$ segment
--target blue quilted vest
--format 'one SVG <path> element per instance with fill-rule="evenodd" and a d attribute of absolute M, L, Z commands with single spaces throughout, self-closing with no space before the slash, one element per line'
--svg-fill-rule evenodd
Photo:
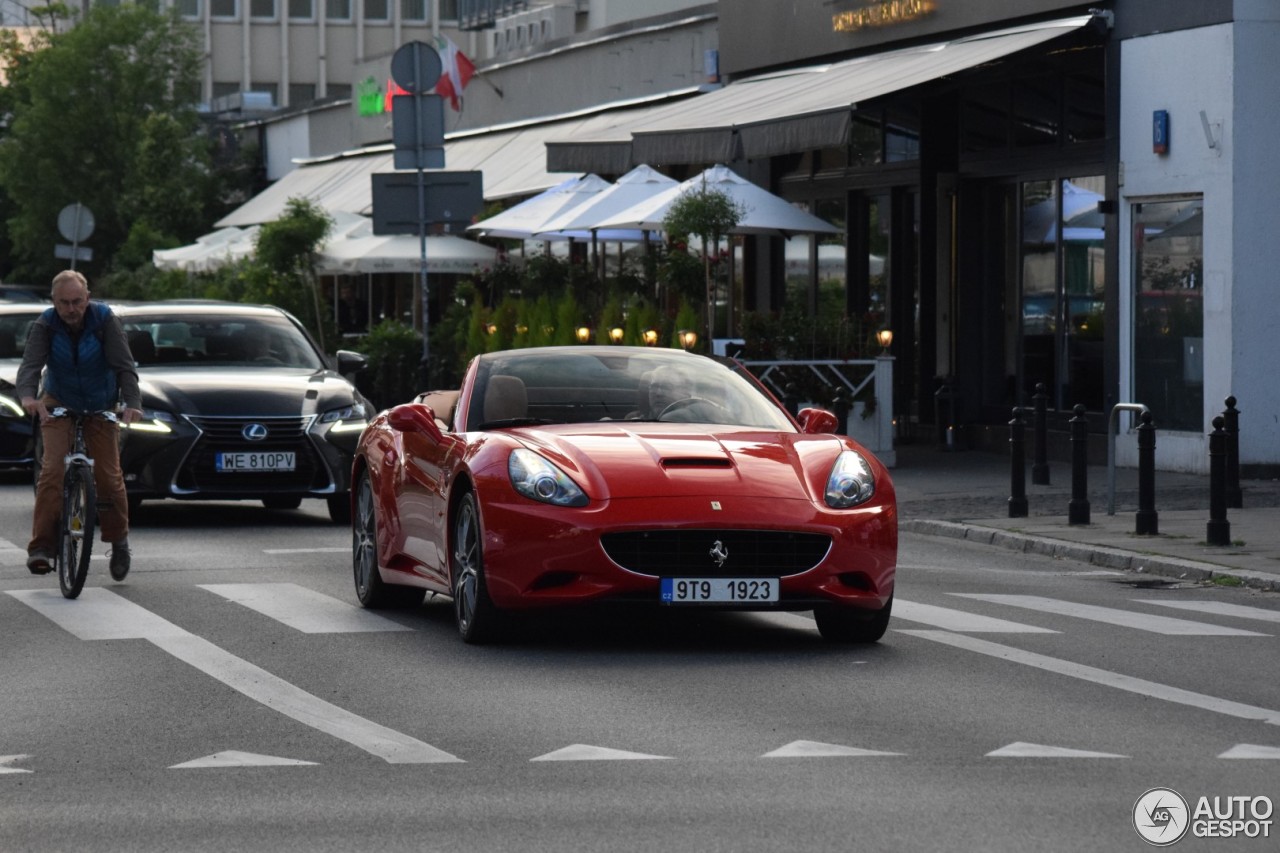
<path fill-rule="evenodd" d="M 83 329 L 75 339 L 54 308 L 47 309 L 42 316 L 52 331 L 50 352 L 44 377 L 44 390 L 65 406 L 77 411 L 88 412 L 114 408 L 118 394 L 115 374 L 107 364 L 103 343 L 104 325 L 111 312 L 107 305 L 91 301 L 85 313 Z"/>

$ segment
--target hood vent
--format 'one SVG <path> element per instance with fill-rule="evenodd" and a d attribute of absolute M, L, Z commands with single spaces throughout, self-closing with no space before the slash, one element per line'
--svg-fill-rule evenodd
<path fill-rule="evenodd" d="M 731 463 L 728 458 L 722 456 L 718 457 L 679 457 L 663 458 L 661 463 L 664 468 L 709 468 L 726 469 L 731 467 Z"/>

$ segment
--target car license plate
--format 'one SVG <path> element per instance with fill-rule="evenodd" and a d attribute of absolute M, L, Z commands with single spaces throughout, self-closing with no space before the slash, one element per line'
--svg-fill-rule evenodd
<path fill-rule="evenodd" d="M 661 578 L 660 599 L 663 603 L 674 604 L 728 603 L 777 603 L 779 599 L 779 579 L 773 578 Z"/>
<path fill-rule="evenodd" d="M 221 472 L 275 472 L 296 470 L 295 452 L 277 451 L 256 451 L 254 452 L 221 452 L 216 454 L 216 469 Z"/>

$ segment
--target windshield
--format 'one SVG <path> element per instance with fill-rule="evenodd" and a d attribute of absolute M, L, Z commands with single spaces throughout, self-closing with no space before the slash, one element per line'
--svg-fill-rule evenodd
<path fill-rule="evenodd" d="M 0 314 L 0 359 L 21 359 L 29 329 L 39 317 L 44 308 L 38 308 L 28 313 L 12 313 Z"/>
<path fill-rule="evenodd" d="M 187 319 L 170 315 L 157 316 L 136 315 L 121 318 L 136 362 L 140 366 L 189 365 L 304 368 L 314 370 L 326 367 L 322 357 L 303 333 L 286 318 L 273 316 L 219 316 L 201 315 Z"/>
<path fill-rule="evenodd" d="M 533 424 L 631 421 L 706 423 L 795 431 L 785 414 L 756 385 L 721 362 L 676 351 L 570 349 L 514 350 L 481 357 L 468 416 L 469 429 L 484 429 Z"/>

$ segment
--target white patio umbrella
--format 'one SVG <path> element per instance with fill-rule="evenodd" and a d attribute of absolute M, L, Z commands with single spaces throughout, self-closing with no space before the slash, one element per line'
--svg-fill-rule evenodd
<path fill-rule="evenodd" d="M 223 228 L 197 238 L 195 243 L 171 249 L 153 250 L 153 265 L 164 270 L 184 270 L 190 272 L 205 272 L 214 270 L 252 254 L 255 249 L 258 225 L 245 229 L 234 227 Z"/>
<path fill-rule="evenodd" d="M 569 179 L 494 216 L 468 226 L 468 231 L 482 236 L 521 239 L 527 239 L 543 230 L 547 222 L 572 210 L 611 186 L 610 182 L 592 173 Z"/>
<path fill-rule="evenodd" d="M 418 235 L 373 235 L 371 220 L 363 223 L 326 242 L 319 253 L 317 272 L 327 275 L 387 273 L 416 273 L 421 268 L 421 244 Z M 426 255 L 428 273 L 469 273 L 480 267 L 493 264 L 497 256 L 497 249 L 454 235 L 427 235 Z"/>
<path fill-rule="evenodd" d="M 618 235 L 613 229 L 600 233 L 598 223 L 609 219 L 669 188 L 676 186 L 678 182 L 646 165 L 640 165 L 618 179 L 616 183 L 580 204 L 546 221 L 544 225 L 545 230 L 534 235 L 541 239 L 556 239 L 565 234 L 580 234 L 595 235 L 599 240 L 627 242 L 643 238 L 643 229 L 621 229 Z"/>
<path fill-rule="evenodd" d="M 716 165 L 676 186 L 670 187 L 609 218 L 597 223 L 596 227 L 601 229 L 620 228 L 663 229 L 663 219 L 677 199 L 687 193 L 710 189 L 722 192 L 743 209 L 744 215 L 732 233 L 780 236 L 785 237 L 801 233 L 839 233 L 839 228 L 799 208 L 736 174 L 724 165 Z"/>

